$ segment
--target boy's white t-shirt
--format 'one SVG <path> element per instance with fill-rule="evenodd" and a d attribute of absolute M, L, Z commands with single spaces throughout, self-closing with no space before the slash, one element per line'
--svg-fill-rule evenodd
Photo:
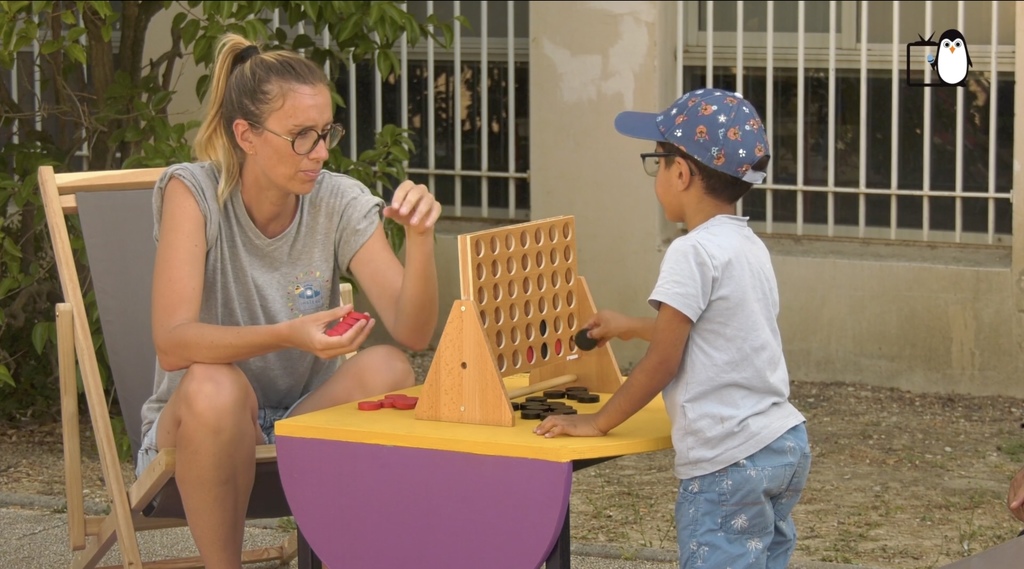
<path fill-rule="evenodd" d="M 674 472 L 680 480 L 710 473 L 730 465 L 763 448 L 792 427 L 806 420 L 789 401 L 789 380 L 777 320 L 779 305 L 777 284 L 768 249 L 747 225 L 747 218 L 731 215 L 719 215 L 672 242 L 663 258 L 657 282 L 647 302 L 657 311 L 663 302 L 687 315 L 693 322 L 678 374 L 662 392 L 672 427 L 672 439 L 676 454 Z"/>

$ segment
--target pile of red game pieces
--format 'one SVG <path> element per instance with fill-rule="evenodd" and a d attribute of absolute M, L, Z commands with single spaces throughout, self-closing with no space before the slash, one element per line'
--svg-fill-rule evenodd
<path fill-rule="evenodd" d="M 401 394 L 387 394 L 383 399 L 362 401 L 358 403 L 358 409 L 365 411 L 373 411 L 388 408 L 392 408 L 402 410 L 411 410 L 415 408 L 418 401 L 418 397 Z"/>
<path fill-rule="evenodd" d="M 367 313 L 356 312 L 354 311 L 349 313 L 333 327 L 325 332 L 326 335 L 333 337 L 342 335 L 357 323 L 363 320 L 370 320 L 371 316 Z"/>

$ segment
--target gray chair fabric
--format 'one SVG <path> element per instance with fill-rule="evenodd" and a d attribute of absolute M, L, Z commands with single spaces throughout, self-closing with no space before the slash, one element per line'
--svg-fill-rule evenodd
<path fill-rule="evenodd" d="M 131 191 L 81 192 L 76 195 L 90 273 L 112 377 L 132 447 L 133 462 L 141 443 L 141 407 L 153 391 L 156 360 L 151 328 L 151 295 L 155 248 L 153 229 L 152 189 Z M 277 462 L 258 464 L 247 517 L 251 519 L 274 518 L 291 515 L 279 478 Z M 185 519 L 175 479 L 171 479 L 143 513 L 151 517 Z"/>

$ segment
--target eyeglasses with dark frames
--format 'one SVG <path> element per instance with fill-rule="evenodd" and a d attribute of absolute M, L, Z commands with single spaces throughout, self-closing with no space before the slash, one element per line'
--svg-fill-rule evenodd
<path fill-rule="evenodd" d="M 686 162 L 692 176 L 697 175 L 689 161 L 678 153 L 674 152 L 652 152 L 640 154 L 645 172 L 650 176 L 656 177 L 660 168 L 663 158 L 679 158 Z"/>
<path fill-rule="evenodd" d="M 330 125 L 324 132 L 318 132 L 314 129 L 308 128 L 301 131 L 293 138 L 275 132 L 266 127 L 248 120 L 250 125 L 264 130 L 281 138 L 290 142 L 294 152 L 299 155 L 306 155 L 311 153 L 322 140 L 326 143 L 326 148 L 329 150 L 335 147 L 344 135 L 345 131 L 343 126 L 337 123 Z"/>

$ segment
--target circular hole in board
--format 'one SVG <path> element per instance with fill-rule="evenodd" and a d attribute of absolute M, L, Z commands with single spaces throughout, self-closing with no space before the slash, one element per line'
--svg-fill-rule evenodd
<path fill-rule="evenodd" d="M 504 346 L 505 340 L 504 334 L 501 330 L 497 330 L 495 338 L 495 346 L 500 349 Z"/>
<path fill-rule="evenodd" d="M 502 290 L 500 284 L 496 283 L 493 286 L 493 301 L 499 301 L 502 296 Z"/>
<path fill-rule="evenodd" d="M 514 237 L 510 234 L 506 234 L 505 239 L 505 247 L 507 251 L 511 252 L 515 247 L 515 241 Z"/>
<path fill-rule="evenodd" d="M 558 287 L 560 282 L 560 278 L 559 273 L 556 269 L 556 271 L 552 271 L 551 276 L 551 283 L 553 287 Z"/>
<path fill-rule="evenodd" d="M 553 266 L 558 264 L 559 260 L 559 255 L 557 249 L 553 248 L 549 252 L 550 261 Z"/>
<path fill-rule="evenodd" d="M 548 330 L 548 326 L 546 320 L 541 319 L 539 326 L 540 335 L 543 337 L 547 335 Z"/>
<path fill-rule="evenodd" d="M 563 226 L 562 230 L 562 234 L 565 239 L 569 239 L 572 235 L 572 231 L 569 223 L 567 221 Z"/>
<path fill-rule="evenodd" d="M 507 362 L 504 354 L 498 354 L 497 359 L 497 363 L 500 371 L 505 371 L 507 364 Z"/>
<path fill-rule="evenodd" d="M 520 243 L 521 247 L 525 248 L 528 247 L 529 243 L 529 238 L 527 233 L 524 229 L 520 234 Z"/>
<path fill-rule="evenodd" d="M 510 280 L 508 284 L 508 294 L 510 299 L 515 299 L 517 294 L 517 286 L 515 280 Z"/>
<path fill-rule="evenodd" d="M 501 274 L 501 269 L 500 264 L 497 260 L 493 260 L 491 268 L 492 268 L 492 276 L 496 278 Z"/>
<path fill-rule="evenodd" d="M 492 236 L 490 242 L 491 247 L 490 248 L 492 254 L 497 254 L 500 249 L 499 241 L 497 236 Z"/>
<path fill-rule="evenodd" d="M 575 314 L 571 313 L 567 316 L 567 325 L 569 330 L 571 331 L 575 330 L 576 326 L 576 318 Z"/>
<path fill-rule="evenodd" d="M 549 356 L 549 353 L 547 344 L 546 342 L 541 344 L 541 357 L 543 360 L 547 360 Z"/>
<path fill-rule="evenodd" d="M 521 264 L 522 268 L 524 271 L 528 271 L 530 267 L 530 259 L 528 254 L 524 254 L 522 255 Z"/>
<path fill-rule="evenodd" d="M 556 242 L 558 238 L 558 231 L 555 225 L 550 225 L 548 234 L 550 242 Z"/>
<path fill-rule="evenodd" d="M 547 302 L 546 298 L 542 296 L 538 300 L 538 310 L 540 314 L 545 314 L 547 311 Z"/>
<path fill-rule="evenodd" d="M 571 290 L 566 293 L 566 298 L 567 306 L 570 308 L 574 307 L 575 303 L 575 296 L 574 294 Z"/>
<path fill-rule="evenodd" d="M 475 256 L 480 257 L 484 254 L 484 248 L 482 240 L 476 239 L 474 242 L 474 246 L 473 248 Z"/>
<path fill-rule="evenodd" d="M 503 321 L 503 312 L 500 306 L 496 306 L 494 312 L 495 324 L 500 325 Z"/>
<path fill-rule="evenodd" d="M 562 330 L 562 321 L 560 316 L 556 316 L 553 321 L 554 329 L 555 334 L 561 334 Z"/>
<path fill-rule="evenodd" d="M 489 323 L 488 321 L 488 317 L 485 311 L 481 309 L 480 312 L 480 316 L 483 326 L 487 327 Z"/>
<path fill-rule="evenodd" d="M 545 257 L 543 253 L 544 252 L 538 251 L 536 255 L 536 266 L 538 269 L 543 267 L 545 263 Z"/>
<path fill-rule="evenodd" d="M 518 344 L 520 341 L 520 336 L 519 327 L 512 326 L 510 335 L 512 344 Z"/>
<path fill-rule="evenodd" d="M 528 318 L 532 316 L 533 312 L 533 308 L 531 300 L 527 299 L 524 303 L 523 307 L 524 311 L 524 316 Z"/>
<path fill-rule="evenodd" d="M 537 287 L 540 292 L 544 291 L 546 286 L 545 279 L 543 275 L 544 274 L 538 274 L 537 277 Z"/>
<path fill-rule="evenodd" d="M 486 291 L 482 286 L 477 288 L 477 299 L 476 299 L 478 303 L 483 304 L 487 302 Z"/>
<path fill-rule="evenodd" d="M 463 369 L 467 369 L 467 367 L 468 367 L 466 362 L 461 362 L 460 366 L 462 370 Z"/>
<path fill-rule="evenodd" d="M 564 249 L 563 254 L 564 258 L 566 262 L 571 262 L 573 258 L 573 252 L 571 247 L 567 245 Z"/>
<path fill-rule="evenodd" d="M 526 341 L 529 342 L 533 340 L 534 336 L 534 328 L 532 323 L 527 323 L 525 329 L 525 333 Z"/>
<path fill-rule="evenodd" d="M 574 272 L 571 268 L 567 268 L 565 274 L 565 285 L 571 285 L 574 281 L 575 277 Z"/>
<path fill-rule="evenodd" d="M 519 309 L 517 304 L 513 303 L 509 305 L 509 317 L 512 322 L 517 322 L 519 315 Z"/>
<path fill-rule="evenodd" d="M 518 350 L 513 350 L 512 355 L 512 364 L 514 368 L 520 368 L 522 361 L 522 357 Z"/>
<path fill-rule="evenodd" d="M 515 274 L 516 266 L 514 258 L 510 256 L 507 258 L 506 265 L 507 273 L 510 275 Z"/>
<path fill-rule="evenodd" d="M 476 280 L 482 280 L 485 276 L 485 269 L 483 263 L 476 263 L 475 270 Z"/>
<path fill-rule="evenodd" d="M 532 287 L 532 282 L 529 277 L 524 277 L 522 285 L 523 285 L 523 293 L 528 295 L 531 291 Z"/>
<path fill-rule="evenodd" d="M 539 245 L 543 244 L 544 240 L 544 235 L 543 231 L 539 228 L 538 227 L 535 231 L 535 245 Z"/>
<path fill-rule="evenodd" d="M 560 310 L 561 306 L 561 299 L 560 295 L 556 292 L 552 297 L 552 306 L 555 311 Z"/>

